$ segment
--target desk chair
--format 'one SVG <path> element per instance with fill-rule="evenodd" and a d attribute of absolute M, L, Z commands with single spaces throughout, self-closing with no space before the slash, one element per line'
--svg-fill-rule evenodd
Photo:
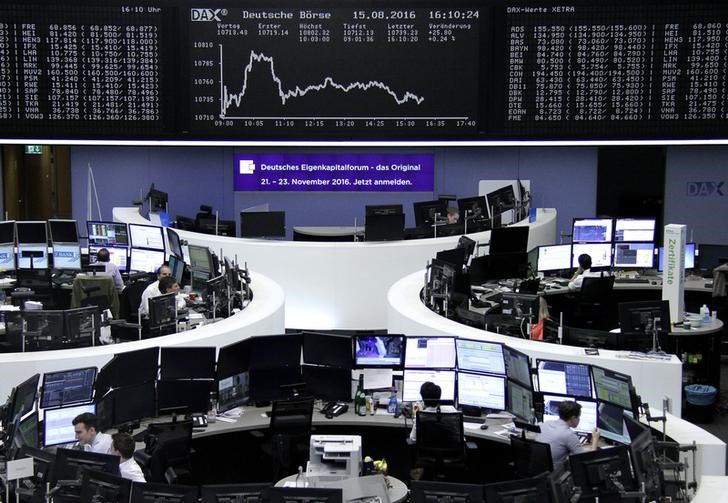
<path fill-rule="evenodd" d="M 119 296 L 112 277 L 103 275 L 91 276 L 83 276 L 79 275 L 74 278 L 72 289 L 71 302 L 71 307 L 81 307 L 91 305 L 97 305 L 101 311 L 110 308 L 113 318 L 118 319 L 119 315 Z"/>
<path fill-rule="evenodd" d="M 452 481 L 461 480 L 467 469 L 467 453 L 466 448 L 475 449 L 474 444 L 465 446 L 463 416 L 462 412 L 442 413 L 439 409 L 435 411 L 419 411 L 416 415 L 416 426 L 417 436 L 415 448 L 415 465 L 424 469 L 423 480 L 433 480 Z"/>
<path fill-rule="evenodd" d="M 615 276 L 604 276 L 602 277 L 587 277 L 583 278 L 581 289 L 576 298 L 576 304 L 570 325 L 579 328 L 588 328 L 602 330 L 608 330 L 616 326 L 616 309 L 612 308 L 612 295 Z"/>
<path fill-rule="evenodd" d="M 535 476 L 545 472 L 551 472 L 553 469 L 553 461 L 549 444 L 540 442 L 517 435 L 511 435 L 510 438 L 513 457 L 515 478 L 526 478 Z"/>
<path fill-rule="evenodd" d="M 5 324 L 5 334 L 0 337 L 0 352 L 22 352 L 22 339 L 23 336 L 22 331 L 23 327 L 22 312 L 20 311 L 6 311 L 2 313 L 2 319 Z"/>
<path fill-rule="evenodd" d="M 269 427 L 270 435 L 270 440 L 268 444 L 262 446 L 262 450 L 272 459 L 273 480 L 278 480 L 284 476 L 295 473 L 298 466 L 305 466 L 305 462 L 308 458 L 314 400 L 313 398 L 296 398 L 288 400 L 273 401 Z"/>
<path fill-rule="evenodd" d="M 167 483 L 173 484 L 182 483 L 189 480 L 191 471 L 190 464 L 192 451 L 191 447 L 193 420 L 184 420 L 175 422 L 155 423 L 149 424 L 145 437 L 145 448 L 134 452 L 134 459 L 140 464 L 148 482 Z"/>

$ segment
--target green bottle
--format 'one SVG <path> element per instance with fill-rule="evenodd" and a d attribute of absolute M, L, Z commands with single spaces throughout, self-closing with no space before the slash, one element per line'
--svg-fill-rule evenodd
<path fill-rule="evenodd" d="M 364 390 L 364 378 L 363 374 L 360 374 L 357 388 L 354 399 L 354 405 L 355 413 L 360 416 L 364 416 L 366 413 L 366 406 Z"/>

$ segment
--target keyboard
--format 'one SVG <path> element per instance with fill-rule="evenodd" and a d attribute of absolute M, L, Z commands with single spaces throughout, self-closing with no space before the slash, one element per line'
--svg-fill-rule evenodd
<path fill-rule="evenodd" d="M 487 421 L 485 417 L 471 416 L 463 416 L 463 422 L 466 423 L 470 423 L 483 424 Z"/>
<path fill-rule="evenodd" d="M 649 279 L 645 278 L 635 278 L 624 277 L 620 278 L 615 278 L 615 283 L 625 283 L 644 284 L 648 284 L 650 283 Z"/>

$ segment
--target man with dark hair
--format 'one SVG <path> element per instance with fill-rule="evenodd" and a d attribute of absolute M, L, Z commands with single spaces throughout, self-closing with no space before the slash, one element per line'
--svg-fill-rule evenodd
<path fill-rule="evenodd" d="M 433 382 L 427 381 L 420 386 L 420 394 L 424 403 L 424 410 L 434 412 L 438 410 L 442 413 L 453 413 L 458 412 L 452 405 L 440 405 L 441 391 L 441 387 Z M 412 442 L 416 442 L 416 420 L 415 420 L 410 434 L 410 438 Z"/>
<path fill-rule="evenodd" d="M 602 272 L 595 272 L 591 271 L 592 263 L 592 259 L 590 255 L 586 254 L 582 254 L 577 258 L 579 266 L 572 277 L 568 285 L 569 290 L 573 291 L 577 291 L 581 289 L 582 283 L 584 277 L 600 277 Z"/>
<path fill-rule="evenodd" d="M 159 282 L 163 277 L 172 277 L 172 271 L 170 267 L 166 265 L 162 265 L 157 272 L 157 280 L 146 287 L 141 296 L 140 309 L 143 316 L 148 316 L 148 298 L 160 295 Z"/>
<path fill-rule="evenodd" d="M 131 435 L 121 432 L 112 435 L 112 446 L 111 453 L 120 457 L 119 467 L 120 473 L 122 477 L 136 482 L 147 482 L 140 467 L 133 458 L 135 443 Z"/>
<path fill-rule="evenodd" d="M 541 431 L 536 437 L 536 441 L 547 443 L 551 446 L 551 453 L 554 465 L 555 466 L 564 462 L 569 455 L 583 452 L 587 450 L 596 450 L 600 432 L 598 428 L 594 428 L 589 449 L 582 446 L 578 438 L 571 428 L 575 428 L 579 424 L 581 415 L 581 405 L 573 401 L 565 400 L 560 403 L 558 407 L 559 419 L 545 422 L 540 425 Z"/>
<path fill-rule="evenodd" d="M 78 445 L 81 449 L 86 451 L 106 454 L 110 453 L 112 444 L 111 436 L 98 431 L 98 424 L 97 415 L 87 412 L 77 416 L 72 420 Z"/>
<path fill-rule="evenodd" d="M 99 274 L 111 276 L 114 282 L 115 287 L 120 294 L 124 287 L 124 284 L 120 272 L 116 264 L 110 262 L 110 252 L 105 248 L 98 250 L 96 259 L 98 263 L 103 264 L 105 268 L 104 272 Z"/>

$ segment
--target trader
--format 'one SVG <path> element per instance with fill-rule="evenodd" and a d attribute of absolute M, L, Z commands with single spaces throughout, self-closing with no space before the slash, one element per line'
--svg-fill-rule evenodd
<path fill-rule="evenodd" d="M 447 210 L 447 224 L 455 224 L 459 223 L 460 214 L 458 209 L 450 207 L 448 207 Z"/>
<path fill-rule="evenodd" d="M 582 283 L 584 277 L 600 277 L 602 272 L 591 272 L 592 262 L 591 256 L 587 254 L 581 254 L 578 258 L 579 266 L 568 284 L 569 291 L 577 291 L 581 289 Z"/>
<path fill-rule="evenodd" d="M 159 289 L 159 281 L 165 277 L 171 277 L 172 271 L 170 267 L 163 264 L 157 271 L 157 280 L 146 287 L 142 294 L 141 298 L 140 307 L 143 316 L 148 315 L 148 299 L 151 297 L 160 295 L 161 293 Z"/>
<path fill-rule="evenodd" d="M 433 412 L 439 411 L 442 413 L 454 413 L 459 412 L 451 405 L 440 406 L 441 390 L 441 386 L 429 381 L 425 381 L 420 388 L 420 394 L 424 403 L 424 411 Z M 412 442 L 416 442 L 416 420 L 415 420 L 409 437 Z"/>
<path fill-rule="evenodd" d="M 146 482 L 143 472 L 137 462 L 133 459 L 133 455 L 135 447 L 135 442 L 130 434 L 119 432 L 112 435 L 112 445 L 111 454 L 116 455 L 120 457 L 119 468 L 121 477 L 136 482 Z"/>
<path fill-rule="evenodd" d="M 541 431 L 534 440 L 549 444 L 551 448 L 551 453 L 554 465 L 555 466 L 564 462 L 569 455 L 597 449 L 597 444 L 601 433 L 597 427 L 592 432 L 591 443 L 588 449 L 584 447 L 577 436 L 571 429 L 579 425 L 581 414 L 581 405 L 576 402 L 567 400 L 560 403 L 558 407 L 559 419 L 545 422 L 540 425 Z"/>
<path fill-rule="evenodd" d="M 104 272 L 99 274 L 107 275 L 112 277 L 115 287 L 120 294 L 124 288 L 124 284 L 119 270 L 115 263 L 110 262 L 110 253 L 105 247 L 97 251 L 97 263 L 102 263 L 105 268 Z"/>
<path fill-rule="evenodd" d="M 112 436 L 98 431 L 98 424 L 97 415 L 87 412 L 77 416 L 72 420 L 79 449 L 89 452 L 108 454 L 111 452 L 112 444 Z"/>

